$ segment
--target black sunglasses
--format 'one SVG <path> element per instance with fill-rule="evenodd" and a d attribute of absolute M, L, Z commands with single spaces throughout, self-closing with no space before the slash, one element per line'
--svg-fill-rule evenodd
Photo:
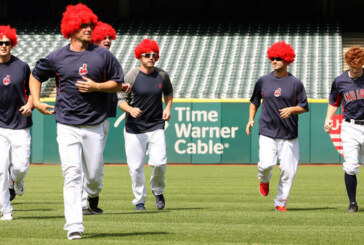
<path fill-rule="evenodd" d="M 157 56 L 157 54 L 155 53 L 145 53 L 141 54 L 143 57 L 148 58 L 156 58 Z"/>
<path fill-rule="evenodd" d="M 5 43 L 5 46 L 9 46 L 10 45 L 10 41 L 0 41 L 0 46 L 3 46 Z"/>
<path fill-rule="evenodd" d="M 85 28 L 90 27 L 92 30 L 93 28 L 94 27 L 92 23 L 84 23 L 80 25 L 80 28 Z"/>
<path fill-rule="evenodd" d="M 276 60 L 277 61 L 282 61 L 283 59 L 279 57 L 273 57 L 269 59 L 272 61 Z"/>

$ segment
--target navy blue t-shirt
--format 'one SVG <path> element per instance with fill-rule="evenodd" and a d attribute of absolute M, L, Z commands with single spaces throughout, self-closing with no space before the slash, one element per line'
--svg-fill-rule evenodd
<path fill-rule="evenodd" d="M 305 89 L 302 82 L 291 74 L 283 78 L 278 78 L 274 76 L 274 71 L 264 76 L 260 77 L 255 86 L 253 94 L 250 101 L 257 107 L 259 107 L 261 99 L 263 99 L 262 107 L 259 122 L 259 134 L 273 138 L 284 139 L 290 139 L 297 138 L 298 134 L 298 115 L 292 114 L 289 118 L 285 119 L 281 118 L 279 110 L 288 107 L 300 106 L 308 111 L 309 109 Z"/>
<path fill-rule="evenodd" d="M 107 116 L 109 104 L 108 105 L 107 93 L 102 92 L 80 93 L 75 85 L 78 80 L 83 80 L 81 76 L 85 76 L 96 82 L 104 82 L 110 80 L 120 83 L 124 80 L 122 67 L 113 54 L 106 49 L 96 45 L 90 44 L 87 50 L 80 52 L 71 51 L 68 45 L 57 50 L 51 53 L 45 58 L 38 61 L 32 73 L 35 78 L 41 82 L 47 81 L 50 77 L 56 77 L 57 95 L 55 106 L 55 118 L 57 122 L 70 125 L 93 125 L 101 123 Z"/>
<path fill-rule="evenodd" d="M 336 78 L 333 82 L 331 87 L 331 91 L 329 97 L 329 102 L 331 106 L 339 107 L 342 102 L 344 109 L 344 119 L 364 120 L 364 73 L 359 79 L 354 79 L 349 77 L 349 71 L 347 70 Z"/>
<path fill-rule="evenodd" d="M 10 61 L 4 63 L 0 63 L 0 127 L 4 128 L 15 129 L 23 129 L 32 126 L 32 120 L 31 116 L 27 117 L 23 116 L 19 109 L 26 104 L 28 99 L 29 93 L 29 83 L 30 69 L 27 63 L 24 62 L 12 55 Z"/>
<path fill-rule="evenodd" d="M 129 113 L 126 113 L 125 124 L 126 132 L 135 134 L 149 132 L 159 129 L 164 129 L 165 122 L 162 118 L 163 113 L 162 96 L 173 96 L 173 88 L 168 74 L 164 71 L 156 67 L 151 74 L 145 74 L 138 68 L 131 70 L 125 77 L 125 82 L 131 84 L 132 88 L 131 93 L 118 92 L 118 96 L 119 104 L 125 101 L 132 107 L 138 107 L 142 112 L 141 116 L 137 118 L 133 118 Z"/>
<path fill-rule="evenodd" d="M 117 102 L 118 104 L 117 94 L 115 93 L 108 93 L 107 96 L 108 106 L 108 110 L 107 117 L 116 117 L 117 111 Z"/>

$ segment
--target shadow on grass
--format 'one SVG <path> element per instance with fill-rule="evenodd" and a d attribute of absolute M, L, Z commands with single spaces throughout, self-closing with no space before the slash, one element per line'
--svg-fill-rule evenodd
<path fill-rule="evenodd" d="M 64 216 L 40 216 L 24 217 L 20 216 L 15 219 L 22 219 L 35 220 L 40 219 L 38 220 L 47 219 L 64 219 Z"/>
<path fill-rule="evenodd" d="M 17 209 L 14 211 L 19 212 L 17 211 L 26 212 L 41 211 L 55 211 L 52 209 Z"/>
<path fill-rule="evenodd" d="M 11 205 L 14 206 L 18 205 L 22 205 L 27 204 L 25 205 L 31 204 L 35 204 L 39 205 L 46 204 L 63 204 L 63 201 L 59 202 L 41 202 L 43 201 L 35 202 L 20 202 L 14 201 L 16 202 L 11 202 Z"/>
<path fill-rule="evenodd" d="M 316 207 L 318 208 L 313 207 L 311 208 L 288 208 L 288 211 L 309 211 L 324 210 L 334 210 L 338 208 L 333 207 Z"/>
<path fill-rule="evenodd" d="M 136 236 L 153 235 L 166 235 L 170 233 L 166 232 L 134 232 L 132 233 L 105 233 L 91 234 L 82 236 L 82 239 L 102 238 L 109 237 L 119 237 Z"/>
<path fill-rule="evenodd" d="M 149 210 L 143 211 L 132 211 L 128 212 L 110 213 L 104 213 L 104 215 L 117 215 L 134 214 L 143 214 L 160 213 L 167 213 L 171 211 L 189 210 L 195 210 L 208 209 L 206 208 L 170 208 L 166 209 L 153 211 L 147 211 Z"/>

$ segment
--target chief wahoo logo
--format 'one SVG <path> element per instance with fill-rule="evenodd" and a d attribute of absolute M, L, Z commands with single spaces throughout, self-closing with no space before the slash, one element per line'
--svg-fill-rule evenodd
<path fill-rule="evenodd" d="M 10 75 L 7 75 L 3 80 L 3 84 L 5 85 L 9 85 L 11 83 L 10 79 Z"/>
<path fill-rule="evenodd" d="M 281 88 L 277 88 L 279 89 L 275 90 L 274 95 L 275 97 L 279 97 L 281 94 Z"/>
<path fill-rule="evenodd" d="M 78 74 L 82 76 L 85 76 L 86 75 L 88 71 L 87 70 L 87 64 L 83 64 L 79 69 Z"/>

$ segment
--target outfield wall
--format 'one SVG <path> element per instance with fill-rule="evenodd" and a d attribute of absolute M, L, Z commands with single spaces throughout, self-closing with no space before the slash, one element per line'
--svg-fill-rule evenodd
<path fill-rule="evenodd" d="M 248 119 L 249 104 L 248 100 L 225 99 L 217 100 L 183 99 L 174 99 L 171 118 L 166 128 L 166 135 L 168 163 L 205 164 L 239 164 L 258 163 L 258 120 L 260 113 L 259 108 L 251 136 L 246 136 L 245 129 Z M 323 127 L 327 106 L 327 100 L 309 100 L 310 112 L 299 115 L 299 128 L 300 162 L 313 164 L 322 163 L 342 163 L 342 158 L 336 150 L 328 134 L 323 131 Z M 60 163 L 56 138 L 56 124 L 54 116 L 44 116 L 36 110 L 33 112 L 32 143 L 31 163 Z M 126 163 L 123 135 L 125 114 L 119 109 L 117 117 L 110 119 L 110 129 L 106 145 L 104 159 L 106 163 Z M 54 102 L 45 102 L 50 104 Z"/>

